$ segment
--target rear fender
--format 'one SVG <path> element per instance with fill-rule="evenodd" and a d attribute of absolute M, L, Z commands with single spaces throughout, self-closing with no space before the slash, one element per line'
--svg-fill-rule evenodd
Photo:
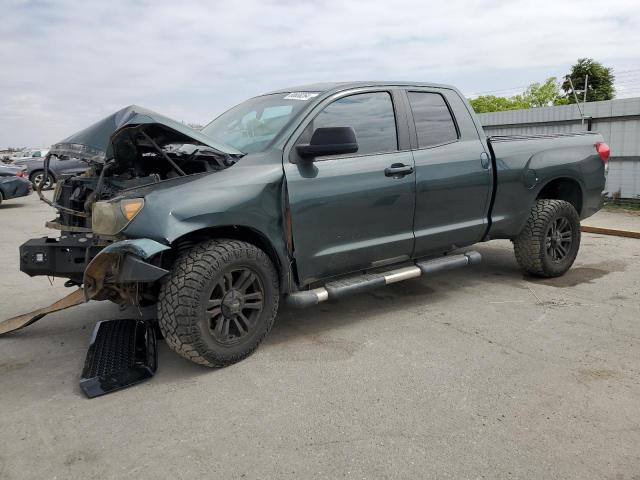
<path fill-rule="evenodd" d="M 507 141 L 492 139 L 491 144 L 496 156 L 497 180 L 496 195 L 491 214 L 492 222 L 488 238 L 515 238 L 526 223 L 531 208 L 542 189 L 554 179 L 565 178 L 575 181 L 580 186 L 584 197 L 588 192 L 601 190 L 601 186 L 604 176 L 598 174 L 601 163 L 594 148 L 594 143 L 601 137 L 580 135 L 548 138 L 533 137 Z M 589 182 L 595 183 L 591 190 Z"/>

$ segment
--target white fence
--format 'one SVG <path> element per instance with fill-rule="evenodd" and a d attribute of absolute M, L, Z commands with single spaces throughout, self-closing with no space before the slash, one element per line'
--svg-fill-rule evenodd
<path fill-rule="evenodd" d="M 585 120 L 583 125 L 578 106 L 570 105 L 487 113 L 478 115 L 487 135 L 536 134 L 582 131 L 587 129 L 600 132 L 611 148 L 610 167 L 606 190 L 610 196 L 625 199 L 640 200 L 640 98 L 625 99 L 588 103 L 583 106 Z"/>

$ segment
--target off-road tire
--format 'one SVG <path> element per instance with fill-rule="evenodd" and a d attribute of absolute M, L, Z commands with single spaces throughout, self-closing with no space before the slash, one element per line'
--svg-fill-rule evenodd
<path fill-rule="evenodd" d="M 527 273 L 535 276 L 546 277 L 557 277 L 563 275 L 572 265 L 578 252 L 580 243 L 580 221 L 579 216 L 575 209 L 570 203 L 561 200 L 541 199 L 536 201 L 530 213 L 525 226 L 521 233 L 513 240 L 516 259 L 520 267 Z M 554 260 L 548 249 L 548 238 L 553 224 L 562 218 L 566 219 L 571 232 L 571 243 L 565 256 L 560 260 Z"/>
<path fill-rule="evenodd" d="M 170 348 L 185 358 L 198 364 L 210 367 L 223 367 L 237 362 L 247 357 L 254 351 L 269 332 L 274 322 L 277 312 L 279 300 L 279 279 L 275 268 L 267 255 L 254 245 L 238 240 L 219 239 L 204 242 L 196 245 L 183 253 L 177 258 L 169 274 L 162 283 L 157 305 L 158 321 L 161 332 Z M 250 329 L 243 341 L 233 345 L 225 345 L 218 343 L 211 328 L 206 309 L 213 291 L 220 286 L 221 281 L 225 287 L 224 272 L 236 268 L 247 268 L 254 272 L 263 290 L 263 307 L 257 315 L 253 330 Z"/>

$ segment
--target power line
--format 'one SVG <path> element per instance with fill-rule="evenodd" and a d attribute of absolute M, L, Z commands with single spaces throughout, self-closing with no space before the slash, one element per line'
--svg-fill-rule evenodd
<path fill-rule="evenodd" d="M 472 92 L 465 95 L 467 96 L 481 96 L 489 94 L 501 93 L 514 91 L 521 92 L 527 89 L 529 85 L 524 86 L 519 86 L 507 88 L 486 91 L 476 92 Z M 632 69 L 620 71 L 613 71 L 614 76 L 622 74 L 627 74 L 636 72 L 640 72 L 640 68 Z M 614 82 L 614 86 L 618 85 L 622 85 L 626 83 L 630 79 L 623 79 L 623 82 Z M 558 85 L 560 85 L 564 82 L 559 80 Z M 640 73 L 636 74 L 638 75 L 640 79 Z M 632 82 L 636 80 L 631 80 Z"/>
<path fill-rule="evenodd" d="M 635 69 L 620 71 L 613 71 L 613 74 L 616 75 L 621 74 L 625 74 L 631 72 L 640 72 L 640 68 L 636 69 Z"/>
<path fill-rule="evenodd" d="M 625 82 L 617 83 L 619 82 L 614 82 L 614 86 L 616 87 L 623 86 L 621 87 L 627 86 L 640 84 L 640 80 L 634 80 L 636 81 Z"/>
<path fill-rule="evenodd" d="M 493 93 L 497 93 L 511 91 L 520 89 L 524 89 L 528 88 L 528 84 L 527 86 L 521 86 L 502 89 L 494 90 L 479 92 L 473 92 L 469 94 L 471 95 L 483 95 Z"/>

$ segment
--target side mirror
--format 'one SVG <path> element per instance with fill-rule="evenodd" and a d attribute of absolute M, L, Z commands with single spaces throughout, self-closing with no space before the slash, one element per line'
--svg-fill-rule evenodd
<path fill-rule="evenodd" d="M 309 144 L 296 145 L 296 150 L 299 156 L 303 158 L 311 158 L 321 156 L 354 153 L 358 151 L 358 146 L 353 128 L 349 127 L 330 127 L 326 128 L 317 128 L 313 134 Z"/>

